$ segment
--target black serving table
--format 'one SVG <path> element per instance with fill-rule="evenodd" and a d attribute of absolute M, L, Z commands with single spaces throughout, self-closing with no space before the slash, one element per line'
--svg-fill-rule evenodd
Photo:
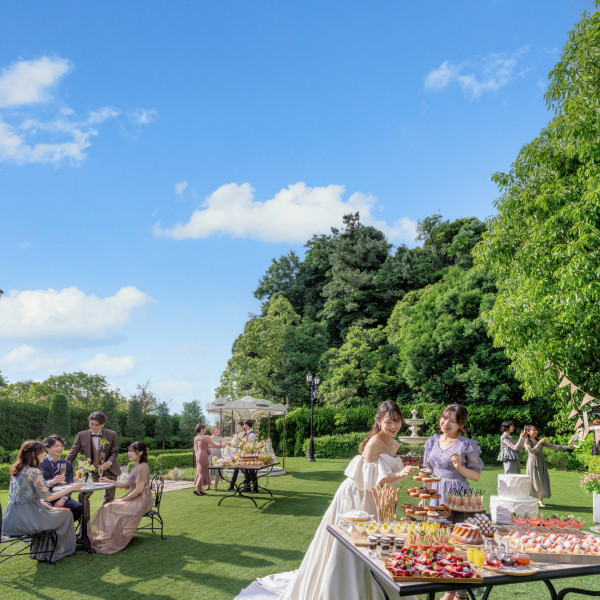
<path fill-rule="evenodd" d="M 225 496 L 220 499 L 218 505 L 220 506 L 222 502 L 226 499 L 234 497 L 240 497 L 252 500 L 255 506 L 258 506 L 254 498 L 244 493 L 243 488 L 245 481 L 233 484 L 232 479 L 228 479 L 225 474 L 228 469 L 234 469 L 244 472 L 253 471 L 257 472 L 257 478 L 257 482 L 263 477 L 268 476 L 279 462 L 275 462 L 265 465 L 238 465 L 234 464 L 222 466 L 214 465 L 209 466 L 210 470 L 218 471 L 222 479 L 233 485 L 233 493 Z M 258 490 L 268 492 L 273 497 L 272 493 L 268 488 L 261 486 L 257 483 Z M 258 474 L 262 470 L 266 470 L 263 474 Z"/>
<path fill-rule="evenodd" d="M 494 587 L 504 585 L 518 584 L 535 581 L 543 581 L 548 589 L 551 600 L 563 600 L 567 594 L 574 593 L 590 596 L 600 597 L 600 591 L 588 590 L 581 588 L 567 588 L 557 591 L 552 584 L 552 580 L 600 574 L 600 564 L 591 564 L 581 565 L 556 563 L 548 564 L 540 564 L 540 570 L 532 575 L 522 576 L 513 576 L 496 573 L 483 569 L 484 579 L 482 583 L 470 584 L 468 579 L 460 579 L 446 583 L 410 582 L 397 582 L 392 579 L 380 558 L 373 558 L 369 557 L 367 548 L 355 546 L 348 531 L 348 527 L 337 525 L 327 525 L 327 531 L 350 552 L 360 559 L 365 565 L 380 591 L 382 600 L 391 600 L 388 591 L 392 592 L 394 597 L 402 597 L 417 594 L 427 595 L 427 600 L 435 600 L 435 593 L 457 590 L 466 590 L 472 600 L 476 600 L 472 590 L 483 589 L 482 600 L 487 600 Z"/>

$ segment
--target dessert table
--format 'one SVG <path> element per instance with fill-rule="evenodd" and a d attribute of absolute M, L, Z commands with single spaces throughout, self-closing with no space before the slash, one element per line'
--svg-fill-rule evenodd
<path fill-rule="evenodd" d="M 95 553 L 88 538 L 87 527 L 90 520 L 90 497 L 95 491 L 104 490 L 115 486 L 113 483 L 105 482 L 85 482 L 81 488 L 77 490 L 78 496 L 78 501 L 83 505 L 83 511 L 80 523 L 80 531 L 76 542 L 83 545 L 84 549 L 89 553 Z M 53 486 L 53 491 L 61 491 L 71 486 L 72 484 Z"/>
<path fill-rule="evenodd" d="M 483 569 L 483 583 L 470 584 L 468 579 L 449 580 L 448 583 L 418 582 L 410 581 L 405 583 L 394 581 L 379 557 L 371 558 L 367 548 L 355 546 L 347 526 L 335 525 L 327 525 L 327 531 L 350 552 L 360 559 L 366 566 L 380 591 L 382 600 L 391 600 L 386 588 L 399 597 L 417 594 L 426 595 L 428 600 L 434 600 L 436 592 L 442 592 L 455 590 L 466 589 L 471 600 L 476 600 L 472 590 L 479 588 L 483 589 L 482 600 L 487 600 L 494 586 L 517 584 L 535 581 L 543 581 L 549 590 L 551 600 L 562 600 L 568 593 L 576 593 L 591 596 L 600 597 L 600 591 L 588 590 L 570 587 L 557 591 L 550 580 L 600 574 L 600 564 L 564 564 L 558 563 L 546 564 L 538 563 L 540 568 L 538 572 L 530 575 L 518 577 L 496 573 Z M 530 556 L 535 557 L 535 553 Z"/>
<path fill-rule="evenodd" d="M 222 479 L 232 484 L 232 480 L 226 477 L 224 472 L 231 468 L 243 471 L 254 471 L 257 473 L 257 482 L 261 478 L 269 475 L 275 466 L 279 464 L 279 462 L 275 462 L 264 465 L 248 465 L 238 464 L 216 465 L 210 465 L 209 469 L 218 472 Z M 220 506 L 225 499 L 237 496 L 252 500 L 256 508 L 258 506 L 254 498 L 243 493 L 242 489 L 245 479 L 242 482 L 233 484 L 234 488 L 232 493 L 221 498 L 218 504 Z M 261 486 L 257 484 L 258 489 L 268 492 L 272 498 L 273 494 L 269 489 Z M 266 470 L 266 473 L 258 474 L 262 470 Z"/>

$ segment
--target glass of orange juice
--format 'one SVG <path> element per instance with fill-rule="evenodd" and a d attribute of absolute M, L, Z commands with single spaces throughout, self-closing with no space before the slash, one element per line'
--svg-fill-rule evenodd
<path fill-rule="evenodd" d="M 485 553 L 481 550 L 477 549 L 473 549 L 473 561 L 476 568 L 481 568 L 484 566 L 485 560 Z"/>

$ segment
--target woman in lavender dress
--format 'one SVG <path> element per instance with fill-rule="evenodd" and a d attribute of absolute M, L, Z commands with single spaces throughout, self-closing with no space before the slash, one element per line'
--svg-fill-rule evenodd
<path fill-rule="evenodd" d="M 475 441 L 462 435 L 467 433 L 467 411 L 462 405 L 454 404 L 445 408 L 439 420 L 439 428 L 442 434 L 436 434 L 429 438 L 425 445 L 424 465 L 433 469 L 434 473 L 442 478 L 440 482 L 433 483 L 433 487 L 442 495 L 440 500 L 430 500 L 430 505 L 437 505 L 445 502 L 447 493 L 453 489 L 467 492 L 471 490 L 468 480 L 476 481 L 480 479 L 483 463 L 480 457 L 481 450 Z M 465 590 L 458 590 L 451 592 L 446 592 L 441 600 L 460 600 L 467 597 Z"/>
<path fill-rule="evenodd" d="M 462 405 L 454 404 L 445 408 L 439 420 L 439 426 L 441 433 L 431 436 L 425 444 L 424 465 L 433 469 L 434 473 L 443 479 L 439 482 L 433 483 L 433 487 L 440 493 L 441 497 L 440 501 L 432 500 L 430 504 L 435 505 L 445 503 L 447 493 L 453 489 L 469 492 L 471 489 L 467 480 L 479 481 L 483 464 L 480 457 L 481 450 L 475 441 L 462 435 L 467 433 L 466 423 L 468 414 L 466 409 Z"/>

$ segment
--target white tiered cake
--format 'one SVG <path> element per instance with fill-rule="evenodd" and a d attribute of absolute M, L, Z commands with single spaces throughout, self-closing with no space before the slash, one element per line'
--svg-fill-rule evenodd
<path fill-rule="evenodd" d="M 493 523 L 510 523 L 511 514 L 523 515 L 527 512 L 530 516 L 534 516 L 538 514 L 538 500 L 530 496 L 531 486 L 530 478 L 526 475 L 508 474 L 502 474 L 498 476 L 498 495 L 494 495 L 490 497 L 490 511 Z"/>

